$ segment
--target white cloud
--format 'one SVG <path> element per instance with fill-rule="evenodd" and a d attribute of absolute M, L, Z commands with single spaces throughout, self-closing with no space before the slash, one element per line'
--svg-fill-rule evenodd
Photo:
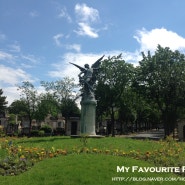
<path fill-rule="evenodd" d="M 19 91 L 18 90 L 17 86 L 7 86 L 9 87 L 4 87 L 3 90 L 3 95 L 6 96 L 6 101 L 8 101 L 8 106 L 14 101 L 20 99 L 20 96 L 21 92 Z M 38 94 L 44 93 L 45 91 L 45 89 L 41 86 L 35 87 L 37 90 Z"/>
<path fill-rule="evenodd" d="M 8 102 L 8 106 L 14 101 L 18 99 L 20 99 L 20 93 L 18 91 L 16 86 L 9 86 L 11 87 L 7 87 L 3 88 L 3 96 L 4 94 L 7 98 L 6 99 Z"/>
<path fill-rule="evenodd" d="M 76 53 L 67 53 L 62 57 L 61 57 L 60 61 L 54 64 L 53 63 L 54 70 L 49 72 L 49 74 L 51 77 L 60 78 L 67 76 L 69 76 L 75 78 L 77 81 L 78 74 L 80 71 L 79 69 L 75 67 L 71 64 L 68 62 L 71 62 L 83 67 L 86 63 L 90 64 L 90 65 L 94 63 L 97 59 L 101 57 L 104 54 L 94 54 L 88 53 L 90 54 Z"/>
<path fill-rule="evenodd" d="M 92 38 L 97 38 L 98 36 L 98 29 L 95 29 L 92 24 L 98 22 L 100 18 L 99 19 L 99 14 L 98 10 L 91 7 L 89 7 L 85 4 L 76 4 L 75 7 L 75 13 L 77 17 L 77 22 L 78 26 L 79 26 L 77 30 L 74 30 L 78 35 L 83 36 L 88 36 Z"/>
<path fill-rule="evenodd" d="M 6 52 L 0 51 L 0 60 L 13 60 L 14 58 L 12 55 Z"/>
<path fill-rule="evenodd" d="M 56 78 L 61 78 L 67 76 L 74 77 L 78 82 L 78 77 L 79 69 L 74 66 L 70 65 L 69 62 L 70 62 L 74 63 L 83 67 L 85 63 L 91 64 L 104 54 L 105 54 L 105 58 L 109 56 L 116 56 L 122 53 L 122 58 L 127 62 L 131 63 L 135 66 L 137 66 L 139 61 L 142 59 L 141 52 L 142 51 L 146 51 L 151 50 L 149 51 L 153 52 L 157 49 L 157 45 L 159 44 L 163 47 L 170 47 L 170 49 L 175 50 L 184 49 L 185 51 L 185 39 L 176 33 L 172 31 L 169 31 L 163 28 L 159 29 L 158 28 L 148 31 L 146 29 L 138 30 L 137 29 L 137 34 L 133 36 L 137 41 L 139 43 L 140 47 L 138 48 L 133 52 L 126 51 L 122 50 L 118 50 L 106 51 L 105 52 L 92 54 L 92 53 L 68 53 L 64 54 L 59 61 L 54 64 L 53 65 L 54 69 L 51 71 L 49 71 L 49 76 Z"/>
<path fill-rule="evenodd" d="M 9 45 L 10 51 L 13 52 L 20 52 L 21 50 L 21 48 L 18 42 L 14 42 L 16 43 Z"/>
<path fill-rule="evenodd" d="M 65 36 L 64 34 L 60 33 L 58 34 L 54 36 L 53 37 L 55 44 L 59 47 L 63 47 L 68 50 L 74 50 L 78 52 L 80 52 L 81 48 L 81 45 L 77 44 L 65 44 L 63 41 L 63 45 L 61 41 L 62 38 L 67 39 L 71 36 L 67 35 Z"/>
<path fill-rule="evenodd" d="M 9 105 L 16 99 L 20 99 L 18 90 L 17 92 L 17 86 L 15 85 L 19 84 L 24 81 L 28 81 L 32 83 L 34 82 L 33 78 L 27 73 L 26 72 L 19 68 L 13 68 L 2 65 L 0 65 L 0 86 L 3 90 L 3 95 L 7 96 L 8 105 Z"/>
<path fill-rule="evenodd" d="M 19 68 L 15 69 L 15 68 L 8 67 L 3 65 L 0 65 L 0 82 L 3 84 L 7 84 L 11 85 L 15 86 L 14 85 L 19 83 L 23 81 L 27 81 L 27 80 L 31 82 L 32 81 L 33 83 L 33 81 L 30 76 L 26 72 Z"/>
<path fill-rule="evenodd" d="M 98 36 L 97 30 L 96 30 L 88 25 L 88 24 L 81 22 L 77 24 L 79 25 L 79 26 L 78 30 L 75 30 L 75 32 L 79 35 L 84 36 L 85 35 L 93 38 L 97 38 Z"/>
<path fill-rule="evenodd" d="M 59 12 L 58 17 L 61 18 L 66 18 L 69 23 L 73 22 L 72 21 L 72 20 L 69 14 L 68 13 L 66 8 L 64 7 L 60 9 Z"/>
<path fill-rule="evenodd" d="M 33 65 L 24 63 L 22 63 L 20 64 L 22 68 L 28 69 L 29 68 L 33 68 Z"/>
<path fill-rule="evenodd" d="M 81 50 L 81 45 L 77 44 L 68 44 L 70 45 L 66 45 L 66 49 L 71 50 L 76 50 L 74 51 L 80 52 Z"/>
<path fill-rule="evenodd" d="M 127 52 L 119 50 L 115 51 L 106 51 L 101 53 L 97 53 L 93 54 L 94 53 L 89 53 L 83 54 L 85 53 L 67 53 L 61 57 L 61 59 L 57 62 L 53 64 L 54 69 L 50 71 L 49 72 L 49 76 L 55 78 L 62 78 L 66 76 L 69 76 L 75 79 L 77 84 L 78 82 L 78 75 L 80 72 L 80 70 L 76 67 L 69 63 L 70 62 L 74 63 L 82 67 L 87 63 L 90 65 L 91 65 L 98 59 L 103 55 L 105 55 L 104 59 L 108 57 L 117 56 L 121 53 L 122 53 L 122 58 L 127 62 L 129 62 L 133 64 L 133 65 L 137 65 L 140 58 L 141 57 L 137 51 L 133 53 L 131 52 Z"/>
<path fill-rule="evenodd" d="M 30 65 L 37 64 L 38 64 L 40 60 L 41 59 L 36 58 L 34 55 L 28 54 L 26 55 L 21 55 L 21 58 L 24 60 L 28 61 L 28 62 L 32 64 Z"/>
<path fill-rule="evenodd" d="M 140 45 L 140 51 L 146 51 L 150 50 L 151 51 L 155 51 L 157 47 L 158 43 L 159 44 L 163 47 L 168 47 L 172 50 L 184 50 L 185 48 L 185 38 L 184 38 L 180 36 L 176 33 L 172 31 L 168 30 L 164 28 L 156 28 L 149 31 L 144 28 L 141 30 L 137 30 L 136 36 L 135 34 L 134 37 L 138 42 Z"/>
<path fill-rule="evenodd" d="M 20 55 L 20 59 L 21 63 L 19 63 L 20 67 L 25 68 L 26 69 L 35 67 L 36 65 L 40 63 L 40 58 L 36 57 L 35 56 L 31 54 L 26 54 L 28 55 Z"/>
<path fill-rule="evenodd" d="M 13 66 L 17 65 L 21 66 L 25 68 L 31 68 L 35 66 L 35 65 L 40 63 L 40 58 L 36 57 L 35 56 L 30 54 L 24 55 L 20 53 L 20 49 L 21 50 L 18 44 L 11 44 L 13 45 L 8 45 L 9 49 L 10 47 L 10 52 L 12 52 L 12 53 L 13 54 L 2 51 L 0 51 L 0 61 L 6 62 L 8 64 L 15 65 Z M 13 53 L 14 52 L 16 52 L 16 55 Z"/>
<path fill-rule="evenodd" d="M 75 12 L 79 20 L 83 22 L 89 23 L 93 22 L 97 22 L 99 19 L 99 14 L 98 10 L 91 7 L 89 7 L 85 4 L 76 4 L 75 7 Z"/>
<path fill-rule="evenodd" d="M 60 47 L 61 45 L 62 47 L 61 41 L 60 41 L 63 36 L 64 36 L 61 32 L 60 34 L 58 34 L 54 36 L 53 37 L 54 40 L 56 45 Z"/>

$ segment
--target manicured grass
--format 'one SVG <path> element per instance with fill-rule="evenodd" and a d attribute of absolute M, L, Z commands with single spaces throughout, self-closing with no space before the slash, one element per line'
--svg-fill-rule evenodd
<path fill-rule="evenodd" d="M 121 173 L 123 172 L 117 173 L 116 170 L 116 165 L 132 166 L 136 165 L 141 166 L 153 166 L 146 162 L 132 159 L 125 157 L 112 156 L 104 155 L 80 154 L 82 155 L 71 155 L 48 159 L 36 164 L 32 169 L 18 176 L 5 176 L 7 177 L 0 176 L 0 184 L 3 185 L 101 185 L 124 184 L 130 184 L 143 185 L 144 183 L 143 181 L 139 182 L 131 182 L 133 181 L 126 182 L 112 181 L 112 177 L 170 177 L 174 177 L 174 174 L 141 173 Z M 169 181 L 166 182 L 161 183 L 165 185 L 175 184 Z M 162 184 L 159 182 L 147 182 L 146 184 L 150 183 L 151 184 Z M 181 182 L 174 182 L 179 184 L 184 184 Z"/>
<path fill-rule="evenodd" d="M 140 151 L 145 152 L 152 149 L 153 150 L 157 149 L 159 147 L 157 142 L 148 140 L 134 140 L 129 138 L 125 138 L 117 137 L 115 138 L 109 137 L 105 138 L 98 139 L 94 138 L 88 138 L 87 141 L 87 147 L 95 148 L 108 149 L 120 149 L 126 151 L 136 150 Z M 84 145 L 83 144 L 80 138 L 79 138 L 61 137 L 43 137 L 39 138 L 23 138 L 16 141 L 15 139 L 15 143 L 25 146 L 34 147 L 39 147 L 48 148 L 52 147 L 65 149 L 69 151 L 76 147 L 80 147 Z"/>
<path fill-rule="evenodd" d="M 158 182 L 153 181 L 149 182 L 139 181 L 112 181 L 112 177 L 161 177 L 166 178 L 178 177 L 172 173 L 153 173 L 149 172 L 143 173 L 134 172 L 122 173 L 124 172 L 117 173 L 116 169 L 118 165 L 119 166 L 123 166 L 130 167 L 135 166 L 150 167 L 155 166 L 152 162 L 146 161 L 139 159 L 134 159 L 130 157 L 126 156 L 107 155 L 104 153 L 79 153 L 81 154 L 70 152 L 75 148 L 83 148 L 84 144 L 80 140 L 79 138 L 73 139 L 69 137 L 43 137 L 38 138 L 21 138 L 17 139 L 9 138 L 9 140 L 12 140 L 14 145 L 19 145 L 29 147 L 34 147 L 43 148 L 47 149 L 52 147 L 56 149 L 65 149 L 70 154 L 59 156 L 54 158 L 46 159 L 40 162 L 38 162 L 29 170 L 19 175 L 15 176 L 0 176 L 0 185 L 93 185 L 132 184 L 136 185 L 151 184 L 162 184 L 166 185 L 179 184 L 184 184 L 185 181 L 177 182 L 168 180 L 167 182 L 158 181 Z M 118 149 L 127 152 L 134 150 L 135 151 L 146 152 L 150 151 L 151 152 L 161 147 L 158 142 L 154 141 L 144 140 L 136 140 L 125 138 L 113 138 L 108 138 L 97 139 L 89 138 L 87 141 L 87 148 L 94 149 L 113 150 Z M 0 155 L 5 155 L 4 151 L 0 149 Z M 180 143 L 183 149 L 184 147 L 184 143 Z"/>

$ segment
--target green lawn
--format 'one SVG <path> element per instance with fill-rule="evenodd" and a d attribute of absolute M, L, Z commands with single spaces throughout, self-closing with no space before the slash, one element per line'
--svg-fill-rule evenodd
<path fill-rule="evenodd" d="M 181 181 L 182 182 L 169 181 L 173 177 L 179 177 L 171 173 L 142 173 L 134 172 L 122 173 L 124 172 L 117 173 L 116 168 L 118 166 L 125 166 L 129 167 L 136 166 L 151 167 L 155 165 L 147 161 L 134 159 L 130 157 L 122 156 L 106 155 L 102 153 L 96 154 L 80 153 L 82 154 L 73 153 L 68 154 L 64 156 L 64 155 L 49 159 L 45 159 L 41 162 L 37 162 L 31 169 L 19 175 L 15 176 L 0 176 L 0 185 L 92 185 L 133 184 L 137 185 L 150 184 L 162 184 L 166 185 L 175 184 L 184 184 L 185 182 Z M 145 140 L 145 141 L 128 139 L 124 138 L 112 138 L 94 139 L 90 138 L 92 139 L 88 139 L 87 146 L 89 148 L 108 149 L 112 150 L 117 149 L 127 151 L 138 150 L 142 152 L 152 151 L 159 148 L 158 142 Z M 79 138 L 75 139 L 72 139 L 68 137 L 46 137 L 44 138 L 27 138 L 17 139 L 13 141 L 15 144 L 23 146 L 30 147 L 50 148 L 52 147 L 65 149 L 68 151 L 72 150 L 75 147 L 82 147 L 83 145 Z M 158 177 L 168 178 L 167 182 L 157 181 L 159 182 L 129 181 L 112 181 L 112 177 Z M 2 154 L 2 149 L 0 153 Z"/>
<path fill-rule="evenodd" d="M 157 142 L 148 140 L 142 141 L 144 140 L 135 140 L 127 138 L 123 138 L 119 137 L 114 138 L 110 137 L 105 137 L 107 138 L 88 138 L 87 141 L 87 147 L 95 148 L 108 149 L 121 149 L 126 151 L 137 150 L 143 151 L 153 150 L 158 148 L 158 146 Z M 71 150 L 75 147 L 79 147 L 83 145 L 83 144 L 80 140 L 80 138 L 75 138 L 71 139 L 70 137 L 43 137 L 39 138 L 23 138 L 17 141 L 15 140 L 16 143 L 25 146 L 51 148 L 49 147 L 61 148 L 69 150 Z"/>

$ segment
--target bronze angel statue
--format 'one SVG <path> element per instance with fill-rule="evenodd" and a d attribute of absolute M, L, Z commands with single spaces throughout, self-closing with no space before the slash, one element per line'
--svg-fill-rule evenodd
<path fill-rule="evenodd" d="M 82 87 L 82 94 L 83 96 L 87 96 L 89 95 L 94 96 L 94 85 L 96 81 L 96 75 L 97 77 L 99 67 L 101 63 L 102 58 L 103 60 L 104 55 L 100 58 L 90 67 L 89 64 L 85 64 L 84 67 L 82 67 L 76 64 L 72 63 L 70 64 L 72 64 L 80 69 L 81 72 L 80 72 L 78 76 L 79 78 L 79 82 Z"/>

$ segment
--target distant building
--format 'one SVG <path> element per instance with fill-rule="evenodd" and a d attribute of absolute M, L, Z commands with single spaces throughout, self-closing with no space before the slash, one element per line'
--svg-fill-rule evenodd
<path fill-rule="evenodd" d="M 52 129 L 53 131 L 58 128 L 64 129 L 65 131 L 65 120 L 64 116 L 63 118 L 61 113 L 60 112 L 57 117 L 54 117 L 50 114 L 48 114 L 44 121 L 44 122 L 41 123 L 41 126 L 45 124 L 49 125 Z"/>
<path fill-rule="evenodd" d="M 67 135 L 79 135 L 80 133 L 80 118 L 78 117 L 71 117 L 67 120 L 63 117 L 61 113 L 59 113 L 57 117 L 54 117 L 50 114 L 48 114 L 43 122 L 39 123 L 35 122 L 37 121 L 35 119 L 33 123 L 32 121 L 32 128 L 35 127 L 42 127 L 44 125 L 49 125 L 51 128 L 54 134 L 60 133 Z"/>
<path fill-rule="evenodd" d="M 35 119 L 32 120 L 31 125 L 31 130 L 40 130 L 41 127 L 45 125 L 47 125 L 51 127 L 53 133 L 57 135 L 62 133 L 62 134 L 70 136 L 71 135 L 79 135 L 80 133 L 80 117 L 70 117 L 69 119 L 65 120 L 65 119 L 60 112 L 57 116 L 58 117 L 54 117 L 50 114 L 48 114 L 44 120 L 45 121 L 39 122 Z M 8 124 L 8 114 L 2 113 L 0 113 L 0 126 L 5 129 L 4 130 L 6 133 L 10 135 L 15 132 L 15 130 L 24 135 L 28 135 L 30 131 L 30 121 L 28 116 L 23 116 L 19 122 L 16 116 L 16 124 Z"/>
<path fill-rule="evenodd" d="M 3 112 L 1 113 L 0 114 L 0 126 L 7 135 L 15 135 L 13 134 L 17 133 L 18 129 L 18 124 L 15 124 L 9 123 L 9 116 L 7 112 Z"/>
<path fill-rule="evenodd" d="M 80 135 L 80 118 L 78 117 L 71 117 L 67 120 L 66 129 L 66 135 L 70 135 L 68 136 L 73 135 Z"/>
<path fill-rule="evenodd" d="M 53 118 L 51 114 L 48 114 L 44 121 L 44 122 L 41 123 L 41 126 L 45 124 L 49 125 L 49 127 L 50 125 L 53 131 L 62 130 L 64 131 L 65 135 L 79 135 L 80 133 L 80 118 L 78 117 L 71 117 L 67 120 L 66 121 L 64 117 L 62 117 L 62 116 L 61 112 L 56 118 L 54 116 Z"/>

